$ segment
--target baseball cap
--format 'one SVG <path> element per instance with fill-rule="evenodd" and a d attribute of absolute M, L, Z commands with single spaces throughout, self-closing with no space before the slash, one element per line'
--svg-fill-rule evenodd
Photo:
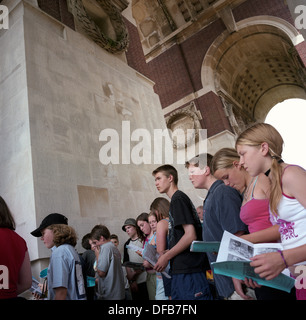
<path fill-rule="evenodd" d="M 57 213 L 52 213 L 45 217 L 38 228 L 31 232 L 32 235 L 36 237 L 40 237 L 42 236 L 41 231 L 42 230 L 53 224 L 64 224 L 68 225 L 68 217 L 67 219 L 64 215 Z"/>
<path fill-rule="evenodd" d="M 126 231 L 125 228 L 125 226 L 130 225 L 134 226 L 135 228 L 136 226 L 136 220 L 132 218 L 127 218 L 129 219 L 126 219 L 123 226 L 122 225 L 122 230 L 125 231 Z"/>

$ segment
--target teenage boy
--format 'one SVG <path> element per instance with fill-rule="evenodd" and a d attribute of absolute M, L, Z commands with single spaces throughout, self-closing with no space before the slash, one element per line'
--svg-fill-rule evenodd
<path fill-rule="evenodd" d="M 195 208 L 188 196 L 178 189 L 178 176 L 177 171 L 172 165 L 164 165 L 154 170 L 152 174 L 155 178 L 155 184 L 159 193 L 166 193 L 171 200 L 169 214 L 169 250 L 160 256 L 154 268 L 156 271 L 160 272 L 164 270 L 170 260 L 171 274 L 171 296 L 172 300 L 211 300 L 212 297 L 210 292 L 209 285 L 204 272 L 205 268 L 204 264 L 205 262 L 203 254 L 199 253 L 190 252 L 190 246 L 193 240 L 201 240 L 201 225 Z"/>
<path fill-rule="evenodd" d="M 124 277 L 121 265 L 121 256 L 119 251 L 115 245 L 111 241 L 110 237 L 110 233 L 107 227 L 103 225 L 96 225 L 91 232 L 90 241 L 92 248 L 95 252 L 97 261 L 98 285 L 98 293 L 97 295 L 99 300 L 123 300 L 125 297 L 125 288 Z"/>
<path fill-rule="evenodd" d="M 39 227 L 30 233 L 35 237 L 41 237 L 42 240 L 47 248 L 52 250 L 52 252 L 48 269 L 48 300 L 82 300 L 86 299 L 85 286 L 81 265 L 80 257 L 79 256 L 74 248 L 76 244 L 77 238 L 74 230 L 68 226 L 68 220 L 63 214 L 53 213 L 43 219 Z M 43 285 L 43 294 L 45 290 Z M 64 224 L 64 228 L 60 227 Z"/>
<path fill-rule="evenodd" d="M 209 154 L 201 154 L 184 163 L 189 172 L 189 177 L 193 185 L 197 189 L 204 189 L 208 190 L 203 206 L 203 241 L 221 241 L 223 234 L 225 230 L 237 236 L 239 236 L 247 232 L 247 226 L 240 220 L 240 209 L 242 201 L 242 198 L 239 192 L 233 188 L 225 185 L 222 180 L 217 180 L 211 173 L 210 166 L 213 156 Z M 215 274 L 214 279 L 217 291 L 220 299 L 239 299 L 239 296 L 235 293 L 235 289 L 231 278 Z M 207 253 L 208 258 L 210 263 L 215 262 L 217 257 L 216 253 Z"/>

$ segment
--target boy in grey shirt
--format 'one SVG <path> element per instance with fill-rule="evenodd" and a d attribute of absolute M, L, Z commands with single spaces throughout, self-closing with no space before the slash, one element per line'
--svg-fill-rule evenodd
<path fill-rule="evenodd" d="M 90 243 L 95 252 L 97 260 L 97 272 L 99 276 L 98 285 L 98 291 L 97 295 L 99 300 L 123 300 L 125 297 L 125 286 L 124 277 L 121 264 L 121 256 L 119 251 L 115 245 L 111 241 L 110 237 L 110 233 L 107 227 L 103 225 L 98 225 L 93 228 L 90 238 Z"/>

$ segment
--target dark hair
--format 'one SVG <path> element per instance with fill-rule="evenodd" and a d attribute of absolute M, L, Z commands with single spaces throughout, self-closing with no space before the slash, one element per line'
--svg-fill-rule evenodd
<path fill-rule="evenodd" d="M 167 164 L 159 167 L 152 172 L 153 177 L 154 176 L 158 173 L 161 172 L 165 174 L 168 178 L 171 174 L 173 177 L 173 181 L 177 186 L 178 182 L 178 175 L 177 170 L 172 166 Z"/>
<path fill-rule="evenodd" d="M 145 213 L 141 213 L 136 219 L 136 224 L 137 228 L 136 226 L 137 233 L 139 238 L 143 241 L 146 239 L 146 235 L 142 232 L 138 225 L 138 221 L 144 221 L 148 222 L 148 218 L 149 214 L 144 212 Z"/>
<path fill-rule="evenodd" d="M 110 239 L 110 232 L 108 228 L 104 225 L 100 225 L 102 224 L 98 225 L 97 225 L 92 229 L 90 239 L 99 240 L 100 240 L 101 236 L 103 236 L 106 240 Z"/>
<path fill-rule="evenodd" d="M 15 221 L 10 210 L 7 205 L 3 198 L 0 195 L 0 227 L 3 228 L 7 228 L 13 230 L 15 230 L 16 226 Z"/>
<path fill-rule="evenodd" d="M 117 235 L 115 234 L 111 234 L 110 237 L 110 239 L 115 239 L 119 241 L 119 239 Z"/>
<path fill-rule="evenodd" d="M 91 234 L 89 233 L 87 233 L 87 234 L 83 236 L 82 241 L 82 247 L 87 250 L 90 250 L 91 248 L 91 246 L 89 242 Z"/>
<path fill-rule="evenodd" d="M 136 223 L 139 221 L 144 221 L 148 222 L 148 213 L 143 212 L 143 213 L 140 214 L 136 219 Z"/>

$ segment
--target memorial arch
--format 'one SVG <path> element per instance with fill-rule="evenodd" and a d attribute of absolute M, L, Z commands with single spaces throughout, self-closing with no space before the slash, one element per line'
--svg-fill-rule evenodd
<path fill-rule="evenodd" d="M 245 126 L 257 121 L 263 121 L 271 108 L 281 101 L 292 98 L 299 98 L 306 99 L 306 80 L 304 67 L 295 46 L 302 42 L 303 38 L 292 25 L 280 18 L 268 16 L 258 16 L 240 21 L 237 25 L 237 32 L 230 34 L 226 31 L 217 37 L 207 52 L 202 65 L 201 76 L 204 90 L 216 92 L 222 98 L 226 107 L 235 119 L 239 127 L 238 132 Z"/>
<path fill-rule="evenodd" d="M 103 164 L 99 157 L 104 141 L 99 140 L 101 132 L 106 129 L 117 130 L 121 145 L 132 137 L 123 134 L 122 123 L 129 120 L 131 132 L 143 128 L 152 132 L 156 129 L 205 129 L 207 133 L 207 150 L 212 154 L 222 147 L 234 145 L 235 135 L 246 125 L 262 119 L 276 103 L 289 98 L 306 98 L 305 88 L 306 42 L 295 26 L 286 1 L 274 0 L 37 0 L 0 0 L 9 10 L 9 29 L 0 29 L 0 52 L 2 59 L 0 77 L 0 130 L 1 144 L 0 193 L 16 216 L 16 231 L 26 239 L 33 267 L 37 272 L 44 268 L 50 254 L 40 241 L 30 235 L 48 213 L 57 212 L 65 214 L 80 236 L 89 232 L 94 225 L 102 222 L 121 238 L 120 243 L 124 243 L 126 236 L 121 227 L 124 220 L 148 210 L 153 199 L 161 194 L 155 188 L 152 172 L 160 163 L 143 164 Z M 179 172 L 180 189 L 188 194 L 196 206 L 203 202 L 204 192 L 193 188 L 184 165 L 180 163 Z M 131 151 L 138 141 L 131 141 Z M 186 144 L 175 145 L 183 150 Z M 131 154 L 121 147 L 121 153 Z M 79 242 L 77 250 L 82 249 Z"/>

